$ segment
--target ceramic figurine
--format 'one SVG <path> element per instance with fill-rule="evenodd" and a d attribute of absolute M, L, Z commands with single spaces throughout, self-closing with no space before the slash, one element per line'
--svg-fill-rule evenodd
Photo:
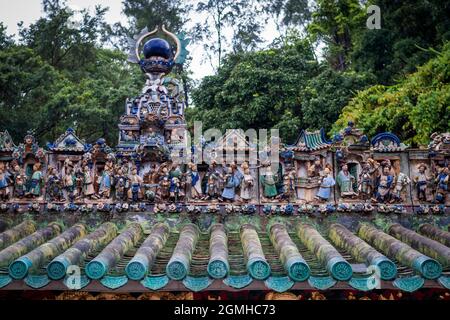
<path fill-rule="evenodd" d="M 390 200 L 390 193 L 393 186 L 394 178 L 392 174 L 391 173 L 391 166 L 389 162 L 385 162 L 385 163 L 381 165 L 382 169 L 381 174 L 379 178 L 378 188 L 377 189 L 376 200 L 381 203 L 382 203 L 386 202 Z"/>
<path fill-rule="evenodd" d="M 373 193 L 373 175 L 371 172 L 372 168 L 370 164 L 366 164 L 362 167 L 362 171 L 359 177 L 359 181 L 358 188 L 359 192 L 362 197 L 363 201 L 371 198 Z"/>
<path fill-rule="evenodd" d="M 427 194 L 426 196 L 427 191 L 427 187 L 428 183 L 431 179 L 426 173 L 427 168 L 428 168 L 426 164 L 422 163 L 418 165 L 418 171 L 419 171 L 418 175 L 414 177 L 414 182 L 416 186 L 417 193 L 417 197 L 419 201 L 427 201 Z"/>
<path fill-rule="evenodd" d="M 27 178 L 23 169 L 17 164 L 16 163 L 14 170 L 14 197 L 20 198 L 20 199 L 24 197 L 26 193 L 26 190 Z"/>
<path fill-rule="evenodd" d="M 130 187 L 128 190 L 128 199 L 133 200 L 131 201 L 136 202 L 142 199 L 142 187 L 143 179 L 139 176 L 137 172 L 137 168 L 134 167 L 131 171 L 131 175 L 129 177 L 129 181 Z"/>
<path fill-rule="evenodd" d="M 206 176 L 207 178 L 206 195 L 206 199 L 216 199 L 219 197 L 220 193 L 220 181 L 221 175 L 218 170 L 217 167 L 217 163 L 213 160 L 210 166 L 209 165 L 208 171 Z"/>
<path fill-rule="evenodd" d="M 236 192 L 235 192 L 237 187 L 239 186 L 241 182 L 241 178 L 242 174 L 237 170 L 236 165 L 233 164 L 227 168 L 226 169 L 226 173 L 224 177 L 224 187 L 221 197 L 226 201 L 234 201 L 235 199 Z"/>
<path fill-rule="evenodd" d="M 48 171 L 47 172 L 47 177 L 46 192 L 47 196 L 50 201 L 59 201 L 63 198 L 62 191 L 62 182 L 58 174 L 57 170 L 53 167 L 49 167 Z"/>
<path fill-rule="evenodd" d="M 6 201 L 9 197 L 9 183 L 7 175 L 5 171 L 7 171 L 2 167 L 0 167 L 0 200 Z"/>
<path fill-rule="evenodd" d="M 353 182 L 355 179 L 355 177 L 349 173 L 347 164 L 344 164 L 342 167 L 340 172 L 338 173 L 336 181 L 339 187 L 341 197 L 345 198 L 346 197 L 353 197 L 357 194 L 353 191 Z"/>
<path fill-rule="evenodd" d="M 83 187 L 82 192 L 84 197 L 89 199 L 98 199 L 98 198 L 95 193 L 94 184 L 93 186 L 94 179 L 90 169 L 89 166 L 85 165 L 83 169 Z"/>
<path fill-rule="evenodd" d="M 77 194 L 76 185 L 77 182 L 73 167 L 72 166 L 68 166 L 65 168 L 65 172 L 63 176 L 63 188 L 65 192 L 67 201 L 73 202 Z"/>
<path fill-rule="evenodd" d="M 249 166 L 247 162 L 244 162 L 242 165 L 243 172 L 243 176 L 240 196 L 243 201 L 247 202 L 251 200 L 252 199 L 254 184 L 254 179 L 250 172 L 250 170 Z"/>
<path fill-rule="evenodd" d="M 168 175 L 166 175 L 161 178 L 161 180 L 158 186 L 158 197 L 162 200 L 168 200 L 168 199 L 170 196 L 170 189 L 171 181 Z"/>
<path fill-rule="evenodd" d="M 40 197 L 41 195 L 43 179 L 43 174 L 41 170 L 42 165 L 38 162 L 33 165 L 33 173 L 31 177 L 31 186 L 28 195 L 34 197 Z"/>
<path fill-rule="evenodd" d="M 112 182 L 113 164 L 110 160 L 106 162 L 106 163 L 99 182 L 99 193 L 102 198 L 109 199 L 110 197 L 111 188 Z"/>
<path fill-rule="evenodd" d="M 175 176 L 170 178 L 169 195 L 169 199 L 172 201 L 176 202 L 180 200 L 181 192 L 181 182 L 179 177 Z"/>
<path fill-rule="evenodd" d="M 322 164 L 320 157 L 316 157 L 313 164 L 310 166 L 309 167 L 307 171 L 308 171 L 308 177 L 312 178 L 313 177 L 319 177 L 321 174 L 323 169 Z"/>
<path fill-rule="evenodd" d="M 392 197 L 391 202 L 403 202 L 402 195 L 401 195 L 404 188 L 411 183 L 411 181 L 409 177 L 405 174 L 401 172 L 399 172 L 395 179 L 393 192 L 392 193 Z"/>
<path fill-rule="evenodd" d="M 445 203 L 447 191 L 448 191 L 449 175 L 449 169 L 448 167 L 444 167 L 439 170 L 439 172 L 436 177 L 435 181 L 437 185 L 436 188 L 435 201 L 438 203 Z"/>
<path fill-rule="evenodd" d="M 115 192 L 115 196 L 117 200 L 123 200 L 125 197 L 127 191 L 128 185 L 128 180 L 126 176 L 124 175 L 123 170 L 122 168 L 118 168 L 114 180 Z"/>
<path fill-rule="evenodd" d="M 202 197 L 201 180 L 200 175 L 197 169 L 197 166 L 193 163 L 189 163 L 188 168 L 189 168 L 188 175 L 188 181 L 190 188 L 190 195 L 192 199 L 201 199 Z"/>
<path fill-rule="evenodd" d="M 265 174 L 261 176 L 261 183 L 263 187 L 263 193 L 264 197 L 271 199 L 276 197 L 278 194 L 276 186 L 277 181 L 277 177 L 276 176 L 273 172 L 271 166 L 269 166 L 271 165 L 267 166 Z"/>
<path fill-rule="evenodd" d="M 323 171 L 324 176 L 321 182 L 319 190 L 315 198 L 321 201 L 327 201 L 331 198 L 332 189 L 336 182 L 331 173 L 331 169 L 327 166 Z"/>
<path fill-rule="evenodd" d="M 84 167 L 87 166 L 87 162 L 83 160 L 82 162 L 77 164 L 73 170 L 73 174 L 75 177 L 75 190 L 74 194 L 79 195 L 79 196 L 83 195 L 83 190 L 84 184 L 83 186 L 84 176 Z"/>

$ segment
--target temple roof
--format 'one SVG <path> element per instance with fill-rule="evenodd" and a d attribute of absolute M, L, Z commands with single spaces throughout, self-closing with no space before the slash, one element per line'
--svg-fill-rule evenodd
<path fill-rule="evenodd" d="M 264 282 L 254 278 L 248 272 L 241 228 L 227 230 L 229 275 L 224 279 L 211 278 L 208 263 L 211 257 L 210 252 L 211 227 L 200 226 L 198 239 L 194 243 L 194 248 L 187 276 L 177 281 L 168 276 L 168 264 L 175 254 L 174 249 L 182 237 L 180 232 L 187 224 L 176 219 L 164 219 L 168 229 L 167 240 L 158 253 L 154 262 L 149 268 L 149 275 L 139 282 L 130 280 L 126 267 L 147 238 L 154 230 L 156 220 L 151 222 L 139 218 L 140 224 L 144 231 L 140 239 L 99 279 L 89 279 L 86 273 L 86 265 L 100 255 L 111 242 L 107 242 L 78 263 L 81 269 L 81 284 L 83 291 L 93 290 L 98 291 L 124 290 L 140 292 L 151 290 L 188 290 L 192 291 L 207 290 L 265 290 L 269 289 L 281 292 L 293 289 L 348 289 L 367 290 L 368 264 L 358 262 L 351 254 L 328 238 L 326 229 L 321 226 L 315 226 L 325 241 L 329 241 L 336 250 L 350 265 L 354 274 L 349 280 L 337 281 L 327 269 L 325 262 L 319 260 L 315 254 L 308 248 L 310 244 L 303 242 L 295 229 L 301 221 L 297 219 L 290 220 L 286 225 L 291 227 L 288 234 L 310 269 L 309 279 L 302 281 L 294 281 L 289 278 L 273 239 L 262 225 L 255 229 L 262 247 L 264 257 L 270 267 L 270 275 Z M 0 290 L 8 290 L 19 287 L 31 290 L 48 286 L 55 290 L 67 290 L 67 283 L 63 280 L 51 280 L 48 276 L 46 267 L 50 259 L 37 266 L 32 266 L 27 276 L 20 280 L 15 280 L 7 273 L 16 272 L 4 266 L 0 269 Z M 381 288 L 389 288 L 393 286 L 406 291 L 414 291 L 423 286 L 441 288 L 449 287 L 448 276 L 450 270 L 445 268 L 442 278 L 432 280 L 426 279 L 419 273 L 396 261 L 395 257 L 387 256 L 396 263 L 397 275 L 388 281 L 382 281 Z M 116 221 L 116 225 L 121 231 L 111 241 L 124 234 L 125 229 L 129 230 L 130 222 L 125 223 Z M 2 233 L 0 237 L 0 250 L 11 250 L 14 240 L 7 246 L 3 246 Z M 36 229 L 41 230 L 50 225 L 42 222 Z M 32 245 L 27 252 L 36 249 L 39 245 Z M 97 231 L 99 226 L 90 228 L 91 233 Z M 26 236 L 24 235 L 15 239 L 15 243 Z M 67 248 L 55 253 L 59 255 L 67 250 Z M 262 221 L 254 221 L 256 227 Z M 309 241 L 320 241 L 314 237 Z M 15 261 L 22 260 L 18 256 Z M 214 246 L 211 252 L 215 253 Z M 251 284 L 250 289 L 245 288 Z"/>

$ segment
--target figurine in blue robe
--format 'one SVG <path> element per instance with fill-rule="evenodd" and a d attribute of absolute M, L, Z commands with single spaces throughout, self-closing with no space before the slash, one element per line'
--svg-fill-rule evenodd
<path fill-rule="evenodd" d="M 225 181 L 224 185 L 224 189 L 222 193 L 222 198 L 226 199 L 224 200 L 234 201 L 235 197 L 235 192 L 236 188 L 240 185 L 241 181 L 242 174 L 239 171 L 232 167 L 228 167 L 228 172 L 225 176 L 224 181 Z"/>
<path fill-rule="evenodd" d="M 435 201 L 439 203 L 445 203 L 446 195 L 448 190 L 449 174 L 449 169 L 450 168 L 446 167 L 441 169 L 435 180 L 437 184 L 436 194 L 435 197 Z"/>
<path fill-rule="evenodd" d="M 99 192 L 102 197 L 108 199 L 110 198 L 111 187 L 112 183 L 112 178 L 113 166 L 112 162 L 108 161 L 105 165 L 105 167 L 103 171 L 100 179 L 100 183 Z"/>

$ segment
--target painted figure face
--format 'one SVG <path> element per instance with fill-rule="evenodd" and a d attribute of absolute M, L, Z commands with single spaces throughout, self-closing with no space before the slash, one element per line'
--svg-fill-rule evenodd
<path fill-rule="evenodd" d="M 342 171 L 346 173 L 348 172 L 348 166 L 347 165 L 343 165 L 342 167 Z"/>
<path fill-rule="evenodd" d="M 385 167 L 383 168 L 383 172 L 385 175 L 389 175 L 390 171 L 390 168 L 389 167 Z"/>

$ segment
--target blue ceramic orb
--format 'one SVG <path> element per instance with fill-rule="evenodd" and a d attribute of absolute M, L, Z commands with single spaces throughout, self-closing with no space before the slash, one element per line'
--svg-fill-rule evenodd
<path fill-rule="evenodd" d="M 151 57 L 157 56 L 158 57 L 162 57 L 166 59 L 170 59 L 172 56 L 171 46 L 170 45 L 166 40 L 158 38 L 153 38 L 148 41 L 144 44 L 143 51 L 145 58 L 147 59 Z"/>

